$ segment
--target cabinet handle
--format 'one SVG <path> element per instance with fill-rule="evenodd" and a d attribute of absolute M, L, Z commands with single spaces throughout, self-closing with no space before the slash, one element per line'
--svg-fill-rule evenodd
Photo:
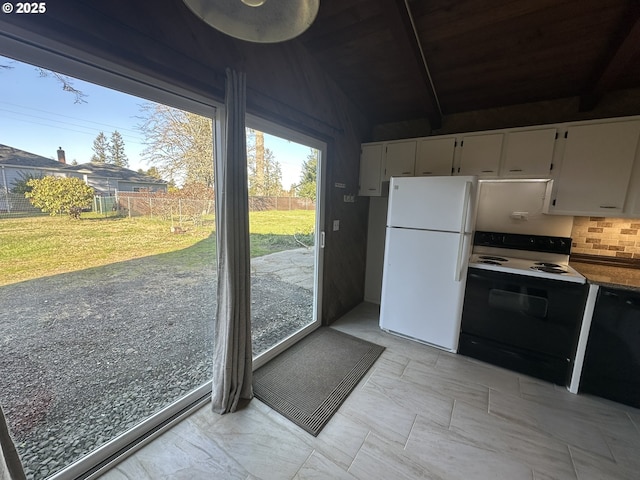
<path fill-rule="evenodd" d="M 412 173 L 409 171 L 404 171 L 406 172 L 402 172 L 402 175 L 409 175 Z"/>
<path fill-rule="evenodd" d="M 616 209 L 619 207 L 615 206 L 610 206 L 606 205 L 602 206 L 603 205 L 599 206 L 599 208 L 606 209 Z"/>
<path fill-rule="evenodd" d="M 375 188 L 368 188 L 369 191 L 374 191 L 377 189 Z"/>
<path fill-rule="evenodd" d="M 427 174 L 429 175 L 433 173 L 434 172 L 428 171 L 423 171 L 422 174 Z"/>
<path fill-rule="evenodd" d="M 508 171 L 513 172 L 521 172 L 524 170 L 520 169 L 511 169 Z"/>
<path fill-rule="evenodd" d="M 491 170 L 481 170 L 481 173 L 492 173 L 495 171 Z"/>

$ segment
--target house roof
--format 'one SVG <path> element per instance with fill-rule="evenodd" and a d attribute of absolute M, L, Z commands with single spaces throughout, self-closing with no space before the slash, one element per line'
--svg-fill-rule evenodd
<path fill-rule="evenodd" d="M 0 144 L 0 165 L 12 165 L 24 167 L 53 168 L 64 168 L 65 165 L 55 160 L 51 159 L 15 148 L 6 145 Z"/>
<path fill-rule="evenodd" d="M 9 165 L 27 168 L 31 167 L 40 168 L 53 168 L 81 173 L 86 173 L 94 176 L 108 178 L 114 178 L 119 180 L 137 183 L 156 184 L 167 184 L 166 181 L 122 167 L 111 164 L 97 163 L 90 162 L 78 165 L 69 165 L 9 146 L 0 144 L 0 165 Z"/>
<path fill-rule="evenodd" d="M 166 184 L 167 182 L 139 172 L 126 168 L 117 166 L 112 164 L 91 162 L 78 165 L 67 165 L 66 168 L 77 172 L 90 174 L 98 177 L 113 178 L 124 181 L 139 183 L 143 183 Z"/>

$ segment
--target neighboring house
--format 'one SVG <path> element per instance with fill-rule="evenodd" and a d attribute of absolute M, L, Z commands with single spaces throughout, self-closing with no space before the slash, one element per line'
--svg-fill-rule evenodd
<path fill-rule="evenodd" d="M 44 157 L 8 146 L 0 144 L 0 190 L 10 192 L 22 180 L 30 176 L 38 178 L 49 175 L 60 176 L 69 176 L 82 177 L 82 175 L 68 170 L 64 161 L 58 161 Z M 64 158 L 64 152 L 62 152 L 62 158 Z"/>
<path fill-rule="evenodd" d="M 0 190 L 10 193 L 16 184 L 30 175 L 34 177 L 42 177 L 48 175 L 83 178 L 86 183 L 94 188 L 96 195 L 108 196 L 121 192 L 148 192 L 167 191 L 167 182 L 129 169 L 110 164 L 96 163 L 87 163 L 79 165 L 66 165 L 65 152 L 61 148 L 57 150 L 58 161 L 44 157 L 8 146 L 0 144 Z"/>
<path fill-rule="evenodd" d="M 72 172 L 77 176 L 82 176 L 87 184 L 93 187 L 97 195 L 104 195 L 109 196 L 124 192 L 167 192 L 167 182 L 129 169 L 111 164 L 90 162 L 75 166 L 68 166 L 67 170 Z"/>

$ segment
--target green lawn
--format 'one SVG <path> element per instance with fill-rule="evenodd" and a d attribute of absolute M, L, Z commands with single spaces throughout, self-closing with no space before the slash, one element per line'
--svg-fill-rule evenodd
<path fill-rule="evenodd" d="M 188 265 L 215 255 L 215 233 L 212 219 L 200 226 L 183 226 L 187 232 L 180 234 L 170 233 L 171 222 L 148 218 L 100 217 L 87 214 L 80 220 L 75 221 L 63 216 L 44 216 L 7 219 L 0 219 L 0 286 L 35 278 L 79 270 L 143 257 L 170 253 L 166 259 Z M 302 246 L 299 241 L 310 246 L 313 242 L 314 210 L 254 212 L 250 213 L 251 256 L 255 257 Z"/>

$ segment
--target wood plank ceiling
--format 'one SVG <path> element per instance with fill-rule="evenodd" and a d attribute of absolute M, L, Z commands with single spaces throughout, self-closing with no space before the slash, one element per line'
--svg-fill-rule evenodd
<path fill-rule="evenodd" d="M 581 97 L 581 109 L 592 109 L 604 94 L 613 90 L 640 87 L 640 2 L 635 0 L 401 0 L 323 0 L 315 23 L 299 39 L 335 81 L 375 124 L 427 117 L 435 129 L 445 114 L 569 97 Z"/>
<path fill-rule="evenodd" d="M 299 42 L 374 125 L 427 118 L 434 129 L 438 127 L 444 115 L 567 97 L 580 97 L 582 110 L 591 110 L 606 93 L 620 89 L 640 89 L 640 0 L 321 0 L 318 17 L 310 29 L 293 41 Z M 59 19 L 61 26 L 74 32 L 82 39 L 82 15 L 73 13 L 75 8 L 121 28 L 137 29 L 148 41 L 189 44 L 193 40 L 200 46 L 193 54 L 211 55 L 210 35 L 196 38 L 202 27 L 181 0 L 97 0 L 93 2 L 66 0 L 51 13 L 78 21 Z M 236 50 L 219 47 L 215 55 L 234 56 Z"/>

